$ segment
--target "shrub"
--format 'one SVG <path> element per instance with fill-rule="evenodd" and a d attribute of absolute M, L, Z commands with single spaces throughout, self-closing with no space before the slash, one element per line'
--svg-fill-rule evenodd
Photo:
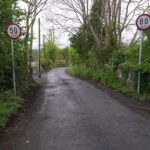
<path fill-rule="evenodd" d="M 129 90 L 129 89 L 123 82 L 119 80 L 116 74 L 113 70 L 111 66 L 107 65 L 106 64 L 104 68 L 93 68 L 87 67 L 84 65 L 78 65 L 74 66 L 70 66 L 68 67 L 68 71 L 71 75 L 84 78 L 87 79 L 98 81 L 101 83 L 110 87 L 127 95 L 130 96 L 137 98 L 141 100 L 150 99 L 150 95 L 146 94 L 143 94 L 139 95 L 134 92 Z"/>
<path fill-rule="evenodd" d="M 10 118 L 13 115 L 17 112 L 17 110 L 21 108 L 24 102 L 24 100 L 18 97 L 14 96 L 13 95 L 10 91 L 6 91 L 8 92 L 5 92 L 1 94 L 0 95 L 0 130 L 6 127 L 6 125 L 8 122 Z"/>

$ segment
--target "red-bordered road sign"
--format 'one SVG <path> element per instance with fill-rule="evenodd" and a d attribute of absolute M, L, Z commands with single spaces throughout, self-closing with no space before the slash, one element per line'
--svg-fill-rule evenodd
<path fill-rule="evenodd" d="M 14 39 L 16 39 L 20 37 L 21 35 L 21 28 L 19 27 L 20 26 L 14 23 L 11 23 L 7 26 L 6 31 L 6 32 L 9 38 Z"/>
<path fill-rule="evenodd" d="M 136 25 L 139 30 L 145 30 L 150 28 L 150 15 L 146 14 L 143 14 L 139 16 L 136 21 Z"/>

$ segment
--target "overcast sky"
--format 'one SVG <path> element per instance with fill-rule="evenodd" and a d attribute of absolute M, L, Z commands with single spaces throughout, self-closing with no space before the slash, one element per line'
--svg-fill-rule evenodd
<path fill-rule="evenodd" d="M 59 47 L 63 48 L 70 45 L 69 38 L 69 33 L 64 32 L 64 30 L 58 29 L 57 30 L 58 26 L 52 25 L 53 24 L 49 22 L 48 19 L 53 17 L 51 13 L 50 14 L 48 10 L 40 13 L 41 14 L 37 16 L 37 19 L 34 26 L 34 36 L 33 47 L 34 49 L 38 49 L 38 18 L 42 19 L 41 20 L 41 44 L 43 40 L 42 41 L 43 34 L 47 36 L 48 38 L 49 30 L 50 29 L 52 29 L 52 26 L 55 30 L 54 29 L 55 37 L 55 42 Z M 123 41 L 127 43 L 132 39 L 132 36 L 136 29 L 135 22 L 137 15 L 133 20 L 133 25 L 128 27 L 124 32 L 123 37 Z M 63 14 L 64 13 L 66 15 L 64 10 L 60 10 L 57 5 L 52 7 L 50 7 L 49 10 L 59 14 Z M 71 27 L 78 26 L 80 25 L 77 25 L 73 22 L 72 22 L 68 24 Z M 27 7 L 21 1 L 20 4 L 21 8 L 25 9 Z M 134 4 L 130 7 L 130 11 L 131 10 L 135 7 Z M 138 13 L 142 13 L 142 11 Z M 72 13 L 71 15 L 73 15 Z M 56 17 L 55 15 L 54 17 Z"/>
<path fill-rule="evenodd" d="M 45 12 L 42 12 L 37 18 L 37 19 L 34 26 L 34 33 L 33 48 L 36 49 L 38 48 L 38 18 L 40 18 L 41 22 L 41 44 L 44 44 L 42 43 L 43 41 L 43 35 L 47 36 L 46 37 L 46 41 L 49 37 L 49 29 L 52 29 L 52 26 L 47 23 L 45 15 Z M 59 28 L 58 30 L 55 26 L 53 26 L 54 30 L 54 38 L 55 36 L 54 40 L 56 44 L 58 47 L 63 48 L 70 45 L 68 34 L 69 33 L 63 32 L 61 32 Z"/>
<path fill-rule="evenodd" d="M 41 22 L 41 45 L 43 45 L 43 36 L 44 34 L 47 38 L 45 39 L 48 39 L 49 33 L 49 29 L 52 29 L 52 26 L 55 30 L 54 31 L 55 39 L 54 39 L 56 44 L 61 48 L 63 48 L 70 45 L 69 38 L 69 37 L 68 33 L 65 32 L 59 29 L 47 21 L 48 13 L 47 11 L 44 11 L 40 13 L 37 17 L 36 22 L 35 20 L 34 31 L 34 36 L 33 45 L 33 49 L 38 49 L 38 18 L 40 18 Z M 26 9 L 27 7 L 25 3 L 20 0 L 19 5 L 22 9 Z M 56 7 L 55 6 L 54 10 L 59 12 L 58 8 Z"/>

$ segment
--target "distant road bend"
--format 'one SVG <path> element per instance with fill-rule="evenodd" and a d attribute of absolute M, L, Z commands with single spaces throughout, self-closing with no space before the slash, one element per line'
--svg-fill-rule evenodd
<path fill-rule="evenodd" d="M 139 114 L 120 103 L 119 101 L 113 98 L 105 92 L 98 89 L 89 83 L 85 81 L 80 80 L 70 76 L 66 72 L 66 68 L 58 68 L 52 70 L 45 76 L 46 80 L 46 85 L 36 94 L 35 98 L 36 100 L 32 111 L 28 112 L 28 117 L 22 120 L 18 127 L 8 133 L 4 134 L 2 138 L 0 138 L 0 150 L 150 150 L 150 121 Z"/>

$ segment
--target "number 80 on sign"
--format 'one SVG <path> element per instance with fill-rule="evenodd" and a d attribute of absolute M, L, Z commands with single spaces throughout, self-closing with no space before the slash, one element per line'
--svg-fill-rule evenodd
<path fill-rule="evenodd" d="M 18 24 L 12 23 L 8 25 L 6 30 L 8 37 L 12 39 L 16 39 L 20 37 L 21 33 L 21 28 L 17 25 Z"/>
<path fill-rule="evenodd" d="M 145 30 L 150 28 L 150 15 L 146 14 L 143 14 L 139 16 L 136 21 L 137 28 L 140 30 Z"/>

